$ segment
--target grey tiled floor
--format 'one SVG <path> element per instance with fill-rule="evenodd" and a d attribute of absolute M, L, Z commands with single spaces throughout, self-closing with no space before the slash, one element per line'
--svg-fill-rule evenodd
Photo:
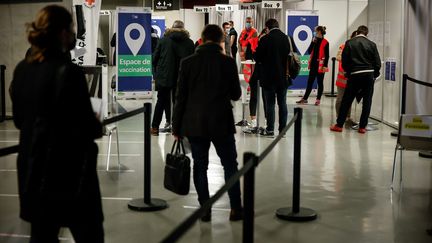
<path fill-rule="evenodd" d="M 292 189 L 292 154 L 293 130 L 282 140 L 262 164 L 257 168 L 256 179 L 255 242 L 286 242 L 311 243 L 315 242 L 350 243 L 376 242 L 419 243 L 432 242 L 432 237 L 427 235 L 425 230 L 432 227 L 431 195 L 432 179 L 432 160 L 418 157 L 417 152 L 404 152 L 404 179 L 403 190 L 391 193 L 389 188 L 394 147 L 397 140 L 389 136 L 392 129 L 378 124 L 379 130 L 362 135 L 348 129 L 341 133 L 331 133 L 328 128 L 335 116 L 331 99 L 325 98 L 319 108 L 311 105 L 304 106 L 302 152 L 302 175 L 301 204 L 316 210 L 320 215 L 314 222 L 300 223 L 287 222 L 276 219 L 274 212 L 279 207 L 290 206 Z M 165 190 L 162 186 L 164 158 L 174 140 L 170 134 L 152 138 L 152 195 L 164 199 L 169 203 L 169 208 L 160 212 L 142 213 L 130 211 L 126 206 L 129 199 L 143 196 L 143 121 L 141 115 L 119 123 L 120 147 L 122 168 L 130 171 L 120 173 L 104 171 L 107 145 L 107 137 L 98 141 L 100 152 L 98 169 L 104 205 L 106 242 L 113 243 L 158 242 L 191 213 L 198 204 L 193 186 L 188 196 L 177 196 Z M 29 225 L 18 218 L 18 204 L 15 165 L 16 155 L 0 158 L 0 243 L 28 242 Z M 214 207 L 212 223 L 196 223 L 180 242 L 241 242 L 242 223 L 228 221 L 229 208 L 228 199 L 225 195 Z M 244 151 L 262 152 L 272 140 L 243 134 L 238 127 L 236 138 L 240 165 Z M 209 180 L 211 192 L 215 192 L 223 183 L 223 172 L 213 147 L 210 156 Z M 17 143 L 18 133 L 11 122 L 0 123 L 0 148 Z M 64 242 L 72 242 L 68 231 L 63 229 L 61 236 Z M 235 112 L 237 120 L 241 118 L 240 105 L 236 105 Z M 111 156 L 111 168 L 116 169 L 117 157 Z M 287 103 L 294 104 L 295 98 L 289 98 Z M 293 106 L 289 105 L 290 118 Z"/>

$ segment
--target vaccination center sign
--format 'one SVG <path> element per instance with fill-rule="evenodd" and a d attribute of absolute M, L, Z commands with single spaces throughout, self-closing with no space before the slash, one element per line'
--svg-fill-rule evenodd
<path fill-rule="evenodd" d="M 117 10 L 117 48 L 117 75 L 118 93 L 119 97 L 135 97 L 146 98 L 151 97 L 152 92 L 152 67 L 151 44 L 151 12 L 146 9 L 140 8 L 132 8 L 118 7 Z"/>
<path fill-rule="evenodd" d="M 310 54 L 308 50 L 312 42 L 314 29 L 318 24 L 318 11 L 287 11 L 286 14 L 287 28 L 286 32 L 288 35 L 293 37 L 294 43 L 299 53 L 299 57 L 301 61 L 301 69 L 299 75 L 293 82 L 293 84 L 289 89 L 296 90 L 301 90 L 306 89 L 308 76 L 309 75 L 308 64 Z M 313 88 L 316 89 L 316 83 Z"/>

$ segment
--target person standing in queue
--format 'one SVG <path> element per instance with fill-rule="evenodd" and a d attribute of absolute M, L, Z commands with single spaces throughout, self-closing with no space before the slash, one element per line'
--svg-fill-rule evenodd
<path fill-rule="evenodd" d="M 204 204 L 210 197 L 209 193 L 207 172 L 209 161 L 209 149 L 212 142 L 224 168 L 225 182 L 238 171 L 237 156 L 234 133 L 235 133 L 234 118 L 231 101 L 239 100 L 241 92 L 237 68 L 235 61 L 223 53 L 220 44 L 224 36 L 222 29 L 216 25 L 207 25 L 202 32 L 203 45 L 199 46 L 194 55 L 183 59 L 180 68 L 176 100 L 173 116 L 173 134 L 177 140 L 187 136 L 191 146 L 193 161 L 193 179 L 197 192 L 200 205 Z M 242 220 L 243 216 L 239 181 L 228 191 L 231 206 L 230 221 Z M 200 219 L 204 221 L 211 221 L 211 209 Z"/>
<path fill-rule="evenodd" d="M 251 17 L 246 17 L 245 27 L 241 33 L 238 42 L 240 50 L 240 53 L 239 51 L 241 61 L 244 61 L 252 59 L 251 54 L 250 57 L 246 55 L 247 53 L 247 48 L 250 44 L 253 51 L 254 52 L 256 48 L 257 41 L 251 41 L 258 38 L 258 34 L 257 30 L 253 27 L 253 21 Z M 249 83 L 250 78 L 252 74 L 252 65 L 250 64 L 245 64 L 243 65 L 242 66 L 242 73 L 244 74 L 244 78 L 247 83 Z M 255 45 L 251 45 L 254 43 Z"/>
<path fill-rule="evenodd" d="M 234 27 L 234 23 L 233 21 L 229 21 L 231 28 L 229 34 L 230 38 L 231 54 L 234 59 L 235 61 L 236 59 L 238 50 L 237 43 L 238 34 Z"/>
<path fill-rule="evenodd" d="M 338 116 L 339 112 L 341 103 L 343 96 L 344 95 L 347 83 L 347 78 L 345 75 L 345 71 L 343 70 L 342 63 L 342 53 L 345 46 L 345 43 L 344 43 L 340 45 L 336 58 L 337 59 L 339 63 L 338 72 L 336 83 L 337 89 L 337 96 L 335 104 L 336 113 Z M 354 124 L 354 122 L 351 118 L 351 109 L 350 107 L 347 114 L 347 118 L 346 122 L 351 123 L 349 124 Z M 350 39 L 351 39 L 356 36 L 357 31 L 355 31 L 351 34 Z"/>
<path fill-rule="evenodd" d="M 260 62 L 256 62 L 252 75 L 249 82 L 250 92 L 249 112 L 251 121 L 248 130 L 246 130 L 246 133 L 257 133 L 259 128 L 258 127 L 256 113 L 257 115 L 257 109 L 260 107 L 257 107 L 259 98 L 258 95 L 258 91 L 259 87 L 258 82 L 261 78 L 261 64 Z M 262 30 L 260 34 L 256 40 L 258 42 L 262 37 L 266 35 L 267 31 L 267 28 L 266 28 Z M 265 99 L 263 93 L 262 95 L 263 99 L 264 115 L 266 112 Z M 249 55 L 254 55 L 253 51 L 252 50 L 248 50 L 246 51 L 252 53 Z M 251 48 L 252 44 L 248 44 L 248 49 L 252 49 Z M 260 44 L 256 44 L 257 47 Z"/>
<path fill-rule="evenodd" d="M 231 28 L 229 23 L 228 22 L 224 22 L 222 25 L 222 29 L 224 30 L 224 40 L 223 42 L 224 46 L 224 50 L 226 54 L 226 55 L 231 57 L 231 38 L 229 34 Z"/>
<path fill-rule="evenodd" d="M 163 38 L 159 40 L 158 44 L 152 58 L 153 60 L 153 65 L 155 72 L 154 77 L 157 93 L 157 100 L 151 127 L 151 134 L 155 136 L 159 136 L 159 127 L 162 120 L 163 112 L 165 112 L 166 123 L 164 127 L 164 132 L 171 132 L 171 105 L 174 101 L 174 97 L 177 83 L 179 65 L 181 60 L 194 53 L 194 44 L 190 37 L 189 32 L 184 27 L 184 23 L 179 20 L 175 20 L 171 29 L 167 29 Z"/>
<path fill-rule="evenodd" d="M 263 136 L 274 137 L 275 110 L 275 100 L 277 100 L 279 111 L 279 133 L 283 130 L 286 125 L 288 113 L 286 99 L 287 90 L 292 81 L 287 76 L 287 63 L 290 50 L 288 36 L 283 33 L 279 28 L 279 22 L 275 19 L 268 19 L 265 23 L 268 33 L 260 39 L 255 55 L 255 61 L 261 64 L 261 82 L 260 84 L 263 89 L 263 93 L 265 98 L 267 126 L 264 130 L 259 133 Z"/>
<path fill-rule="evenodd" d="M 92 108 L 85 76 L 81 68 L 71 62 L 69 52 L 76 44 L 72 15 L 63 7 L 56 5 L 49 5 L 39 11 L 35 21 L 27 25 L 27 38 L 31 45 L 31 50 L 28 56 L 18 64 L 14 72 L 10 90 L 14 122 L 16 127 L 20 130 L 19 149 L 17 161 L 18 187 L 20 203 L 20 217 L 31 224 L 31 243 L 59 243 L 58 235 L 61 227 L 68 227 L 77 243 L 104 243 L 103 217 L 101 196 L 96 168 L 98 149 L 94 139 L 102 137 L 102 126 Z"/>
<path fill-rule="evenodd" d="M 347 86 L 342 100 L 341 105 L 337 119 L 337 123 L 331 126 L 329 130 L 336 132 L 342 132 L 344 123 L 345 123 L 348 112 L 356 96 L 360 93 L 363 98 L 363 105 L 358 132 L 363 134 L 366 133 L 366 127 L 368 123 L 372 100 L 375 79 L 380 75 L 381 61 L 378 50 L 375 43 L 367 38 L 368 30 L 366 26 L 363 25 L 358 27 L 356 36 L 346 42 L 342 54 L 342 66 L 345 71 L 345 76 L 348 77 Z"/>
<path fill-rule="evenodd" d="M 317 26 L 315 29 L 313 42 L 309 48 L 310 57 L 309 62 L 309 75 L 308 79 L 307 88 L 304 95 L 302 99 L 296 102 L 298 104 L 308 104 L 308 98 L 312 90 L 313 85 L 316 78 L 318 86 L 318 92 L 317 97 L 315 103 L 316 106 L 319 106 L 321 98 L 324 88 L 324 76 L 327 71 L 328 73 L 329 49 L 329 42 L 323 37 L 326 33 L 326 27 L 322 26 Z"/>

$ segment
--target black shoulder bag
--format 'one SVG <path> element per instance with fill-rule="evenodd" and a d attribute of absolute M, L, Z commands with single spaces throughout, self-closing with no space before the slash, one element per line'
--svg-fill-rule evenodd
<path fill-rule="evenodd" d="M 177 194 L 182 195 L 186 195 L 189 193 L 190 185 L 190 170 L 191 172 L 190 163 L 190 159 L 186 156 L 184 147 L 182 139 L 174 142 L 172 147 L 171 152 L 166 155 L 166 163 L 164 172 L 164 187 L 169 190 Z"/>

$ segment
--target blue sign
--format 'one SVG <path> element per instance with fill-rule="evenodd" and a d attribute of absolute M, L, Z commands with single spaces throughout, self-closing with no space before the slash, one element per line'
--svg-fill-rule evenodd
<path fill-rule="evenodd" d="M 313 32 L 315 27 L 318 26 L 318 16 L 314 13 L 304 14 L 300 14 L 297 10 L 295 14 L 287 13 L 287 29 L 286 33 L 290 36 L 293 36 L 294 44 L 298 50 L 301 63 L 301 69 L 299 75 L 293 82 L 293 84 L 289 89 L 297 90 L 302 89 L 306 89 L 307 85 L 307 81 L 309 73 L 308 64 L 310 54 L 308 51 L 313 39 Z M 314 84 L 313 88 L 316 88 L 317 84 Z"/>
<path fill-rule="evenodd" d="M 159 38 L 162 38 L 165 32 L 166 26 L 165 18 L 157 18 L 156 15 L 153 19 L 152 17 L 152 27 L 156 32 Z"/>
<path fill-rule="evenodd" d="M 118 23 L 117 46 L 117 63 L 118 69 L 117 73 L 118 81 L 118 92 L 151 92 L 152 88 L 151 41 L 151 14 L 149 13 L 134 11 L 128 12 L 125 9 L 125 12 L 118 12 Z"/>

